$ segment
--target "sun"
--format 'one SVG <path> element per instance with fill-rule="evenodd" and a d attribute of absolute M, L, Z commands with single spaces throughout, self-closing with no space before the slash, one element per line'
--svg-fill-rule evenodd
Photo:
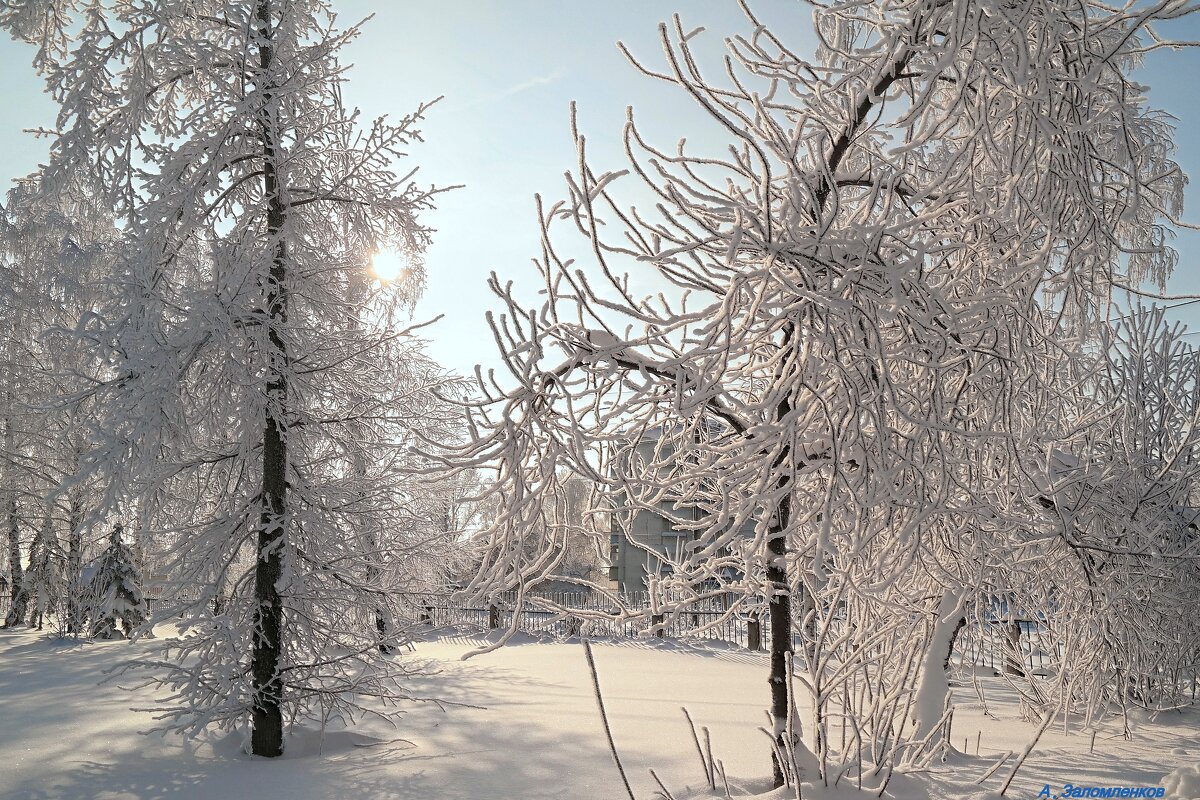
<path fill-rule="evenodd" d="M 374 253 L 370 260 L 370 269 L 373 275 L 380 281 L 386 283 L 392 283 L 402 281 L 407 277 L 409 271 L 407 259 L 399 252 L 390 248 L 380 250 Z"/>

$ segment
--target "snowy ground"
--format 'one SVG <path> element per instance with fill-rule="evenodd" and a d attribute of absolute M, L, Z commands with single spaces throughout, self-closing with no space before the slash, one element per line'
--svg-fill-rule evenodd
<path fill-rule="evenodd" d="M 152 695 L 96 685 L 104 669 L 146 645 L 120 642 L 75 643 L 58 641 L 30 632 L 0 632 L 0 798 L 178 799 L 189 798 L 367 798 L 454 800 L 461 798 L 624 798 L 600 725 L 580 644 L 524 641 L 464 662 L 458 657 L 479 644 L 477 639 L 444 636 L 400 657 L 432 659 L 442 671 L 415 684 L 418 692 L 485 708 L 416 708 L 396 732 L 376 726 L 293 737 L 286 756 L 273 762 L 241 755 L 234 740 L 215 737 L 188 745 L 177 737 L 138 736 L 152 722 L 147 714 L 129 711 L 129 706 L 148 703 Z M 696 650 L 660 643 L 626 642 L 594 646 L 615 738 L 639 800 L 656 796 L 650 767 L 678 797 L 703 781 L 699 762 L 680 707 L 686 705 L 697 723 L 711 728 L 714 752 L 745 791 L 763 791 L 768 768 L 764 735 L 756 730 L 765 722 L 766 666 L 763 656 L 738 650 Z M 1074 731 L 1065 736 L 1060 725 L 1047 732 L 1006 796 L 1034 799 L 1047 783 L 1055 793 L 1066 783 L 1082 786 L 1153 786 L 1175 767 L 1200 763 L 1200 715 L 1193 710 L 1137 721 L 1133 742 L 1123 740 L 1114 726 L 1098 735 L 1093 756 L 1088 754 L 1090 735 Z M 999 679 L 983 679 L 992 720 L 985 717 L 971 688 L 956 689 L 953 741 L 970 740 L 970 755 L 957 755 L 935 775 L 894 779 L 884 797 L 993 797 L 1006 768 L 984 786 L 966 789 L 1002 751 L 1023 749 L 1035 728 L 1017 719 L 1016 703 Z M 806 798 L 850 793 L 808 790 Z M 976 732 L 982 731 L 981 756 L 974 756 Z M 1166 795 L 1178 798 L 1200 796 L 1190 790 Z M 399 736 L 412 741 L 376 744 Z"/>

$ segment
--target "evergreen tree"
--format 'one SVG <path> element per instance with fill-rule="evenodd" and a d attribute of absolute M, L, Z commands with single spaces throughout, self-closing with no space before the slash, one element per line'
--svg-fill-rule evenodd
<path fill-rule="evenodd" d="M 47 515 L 31 546 L 30 562 L 24 576 L 29 598 L 29 626 L 42 630 L 47 613 L 54 614 L 62 597 L 62 566 L 63 556 L 60 543 L 54 529 L 53 520 Z"/>
<path fill-rule="evenodd" d="M 123 528 L 119 523 L 113 528 L 107 547 L 91 567 L 85 594 L 87 609 L 91 622 L 91 635 L 96 638 L 111 639 L 131 637 L 147 620 L 147 611 L 142 588 L 142 575 L 132 549 L 122 538 Z"/>
<path fill-rule="evenodd" d="M 90 181 L 86 172 L 78 168 L 65 183 L 48 185 L 36 174 L 21 180 L 9 194 L 0 219 L 0 255 L 9 262 L 10 280 L 5 288 L 15 323 L 9 338 L 21 377 L 10 399 L 9 418 L 19 421 L 23 431 L 14 430 L 10 459 L 24 472 L 22 504 L 43 504 L 52 526 L 65 527 L 65 545 L 52 535 L 54 565 L 65 607 L 64 631 L 78 634 L 84 553 L 88 511 L 95 506 L 94 485 L 77 480 L 93 417 L 93 405 L 86 400 L 91 387 L 88 377 L 96 372 L 95 349 L 78 345 L 89 333 L 81 325 L 96 309 L 107 289 L 120 239 L 109 212 L 102 206 L 103 194 Z"/>
<path fill-rule="evenodd" d="M 104 6 L 42 0 L 0 19 L 19 35 L 43 44 L 37 60 L 63 110 L 50 161 L 39 177 L 48 191 L 63 190 L 80 164 L 114 211 L 123 236 L 116 265 L 102 283 L 107 298 L 81 323 L 94 355 L 90 386 L 74 395 L 93 409 L 91 431 L 72 485 L 100 485 L 95 519 L 133 502 L 138 511 L 137 539 L 169 578 L 163 614 L 184 614 L 186 630 L 168 657 L 145 660 L 177 703 L 164 725 L 182 728 L 250 722 L 252 752 L 271 757 L 283 752 L 283 719 L 358 713 L 361 695 L 397 697 L 403 664 L 384 657 L 406 635 L 387 621 L 407 618 L 402 592 L 441 538 L 392 524 L 412 502 L 406 455 L 414 429 L 430 426 L 428 388 L 446 381 L 405 326 L 405 313 L 422 288 L 424 250 L 430 232 L 416 221 L 434 197 L 393 166 L 413 140 L 425 107 L 394 124 L 382 119 L 364 125 L 342 102 L 339 50 L 360 33 L 357 25 L 341 30 L 325 0 L 195 0 Z M 368 263 L 387 251 L 408 267 L 394 284 L 371 277 Z"/>

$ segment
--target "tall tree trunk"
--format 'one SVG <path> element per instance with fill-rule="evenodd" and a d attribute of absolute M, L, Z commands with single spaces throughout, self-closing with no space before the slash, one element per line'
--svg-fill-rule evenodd
<path fill-rule="evenodd" d="M 47 565 L 47 549 L 49 545 L 44 524 L 36 533 L 30 547 L 29 564 L 25 574 L 25 581 L 28 585 L 26 599 L 29 606 L 28 613 L 27 626 L 41 628 L 42 609 L 47 605 L 47 576 L 43 568 Z"/>
<path fill-rule="evenodd" d="M 958 633 L 965 624 L 965 615 L 961 607 L 963 591 L 957 590 L 946 590 L 941 597 L 934 617 L 932 633 L 927 645 L 918 682 L 915 691 L 913 707 L 913 717 L 916 724 L 915 737 L 919 739 L 929 734 L 942 717 L 949 693 L 949 662 Z"/>
<path fill-rule="evenodd" d="M 1021 631 L 1020 621 L 1010 612 L 1010 617 L 1005 626 L 1005 633 L 1007 644 L 1005 651 L 1005 673 L 1010 675 L 1019 676 L 1025 675 L 1022 662 Z"/>
<path fill-rule="evenodd" d="M 28 602 L 28 594 L 22 564 L 19 538 L 20 532 L 18 513 L 17 493 L 11 482 L 11 476 L 6 476 L 5 486 L 8 496 L 5 504 L 8 541 L 8 552 L 10 572 L 10 603 L 4 624 L 6 628 L 14 627 L 24 619 Z M 0 456 L 4 459 L 4 463 L 10 464 L 14 448 L 13 420 L 7 416 L 4 421 L 4 435 L 3 439 L 4 451 Z M 11 402 L 11 393 L 5 392 L 5 405 Z"/>
<path fill-rule="evenodd" d="M 394 652 L 395 648 L 392 641 L 393 627 L 390 623 L 390 614 L 387 609 L 385 601 L 381 593 L 379 604 L 375 607 L 374 616 L 378 648 L 381 653 L 386 655 Z M 367 535 L 364 543 L 368 549 L 366 575 L 368 583 L 372 590 L 382 592 L 382 588 L 379 583 L 382 572 L 381 566 L 382 555 L 379 551 L 379 543 L 376 536 L 372 533 Z"/>
<path fill-rule="evenodd" d="M 784 786 L 787 768 L 780 761 L 780 755 L 793 745 L 785 742 L 789 725 L 789 700 L 790 678 L 788 667 L 793 652 L 790 585 L 786 568 L 787 546 L 786 530 L 790 514 L 790 498 L 785 495 L 780 502 L 767 544 L 768 556 L 766 575 L 770 593 L 768 610 L 770 641 L 770 668 L 769 683 L 771 694 L 771 715 L 773 720 L 776 751 L 772 758 L 774 787 Z"/>
<path fill-rule="evenodd" d="M 795 702 L 791 696 L 792 682 L 791 668 L 794 655 L 791 582 L 788 573 L 788 532 L 793 511 L 791 493 L 796 466 L 796 451 L 785 444 L 772 465 L 773 470 L 787 470 L 778 480 L 777 488 L 782 491 L 768 529 L 766 577 L 770 593 L 768 608 L 770 667 L 771 713 L 775 746 L 773 750 L 773 786 L 778 787 L 785 785 L 791 767 L 798 767 L 797 759 L 793 758 L 791 765 L 782 764 L 780 759 L 804 747 L 796 733 Z M 781 348 L 788 352 L 779 367 L 776 378 L 780 385 L 788 386 L 795 367 L 796 327 L 790 322 L 783 330 Z M 793 411 L 791 396 L 786 394 L 776 405 L 774 416 L 777 423 L 786 420 Z M 790 775 L 796 786 L 800 785 L 801 775 Z"/>
<path fill-rule="evenodd" d="M 82 553 L 83 549 L 82 534 L 82 495 L 77 489 L 73 489 L 70 494 L 68 516 L 69 523 L 66 584 L 67 601 L 66 618 L 66 630 L 68 634 L 77 635 L 82 631 L 83 624 L 82 591 Z"/>
<path fill-rule="evenodd" d="M 286 207 L 277 167 L 279 142 L 273 92 L 269 86 L 273 54 L 270 0 L 259 0 L 254 24 L 259 38 L 259 62 L 263 109 L 260 130 L 263 152 L 264 197 L 267 204 L 267 240 L 272 250 L 265 302 L 265 322 L 268 340 L 268 370 L 263 437 L 262 512 L 258 534 L 255 579 L 256 616 L 254 630 L 252 665 L 253 702 L 251 748 L 254 755 L 276 757 L 283 753 L 282 706 L 283 702 L 282 659 L 283 604 L 279 589 L 286 538 L 285 520 L 288 464 L 286 434 L 288 402 L 287 350 L 280 328 L 286 323 L 288 302 L 285 286 L 288 253 L 284 239 Z"/>
<path fill-rule="evenodd" d="M 5 628 L 12 628 L 19 624 L 25 617 L 28 604 L 28 593 L 22 565 L 19 537 L 20 531 L 17 500 L 14 493 L 10 493 L 6 511 L 8 538 L 8 549 L 11 585 L 10 590 L 10 604 L 4 624 Z"/>

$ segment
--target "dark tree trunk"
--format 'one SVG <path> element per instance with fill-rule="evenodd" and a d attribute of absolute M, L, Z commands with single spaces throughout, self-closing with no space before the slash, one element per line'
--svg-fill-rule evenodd
<path fill-rule="evenodd" d="M 82 588 L 82 501 L 78 491 L 71 492 L 68 516 L 69 522 L 66 586 L 67 595 L 66 626 L 67 633 L 74 635 L 81 633 L 83 628 Z"/>
<path fill-rule="evenodd" d="M 747 619 L 747 646 L 749 650 L 754 652 L 761 651 L 761 624 L 759 618 L 755 615 Z"/>
<path fill-rule="evenodd" d="M 1010 675 L 1025 676 L 1021 655 L 1021 629 L 1019 621 L 1014 617 L 1009 619 L 1006 625 L 1006 637 L 1008 645 L 1005 658 L 1005 673 Z"/>
<path fill-rule="evenodd" d="M 46 575 L 44 569 L 48 562 L 46 550 L 48 544 L 43 530 L 39 528 L 30 547 L 29 566 L 25 574 L 26 581 L 30 584 L 26 596 L 26 601 L 29 607 L 28 612 L 27 627 L 32 628 L 36 627 L 40 630 L 42 626 L 42 615 L 40 609 L 46 604 L 47 600 L 43 595 L 48 587 L 38 584 L 46 581 Z"/>
<path fill-rule="evenodd" d="M 224 613 L 227 604 L 226 569 L 221 569 L 215 578 L 215 585 L 214 594 L 211 601 L 211 610 L 214 617 L 219 616 Z"/>
<path fill-rule="evenodd" d="M 378 648 L 381 653 L 387 655 L 392 653 L 396 650 L 390 642 L 391 634 L 391 630 L 386 617 L 382 609 L 376 609 L 376 627 L 378 638 Z"/>
<path fill-rule="evenodd" d="M 283 703 L 282 651 L 283 604 L 278 585 L 282 574 L 283 551 L 287 545 L 285 523 L 288 461 L 286 435 L 288 402 L 287 353 L 281 330 L 287 319 L 286 287 L 287 253 L 284 237 L 286 206 L 277 169 L 279 140 L 270 81 L 273 53 L 270 0 L 259 0 L 255 22 L 260 42 L 258 50 L 263 109 L 260 128 L 267 221 L 266 240 L 273 251 L 265 292 L 265 323 L 268 341 L 267 365 L 269 380 L 267 384 L 263 436 L 262 512 L 258 533 L 255 578 L 256 615 L 253 640 L 252 671 L 253 700 L 251 750 L 254 755 L 276 757 L 283 753 L 282 707 Z"/>
<path fill-rule="evenodd" d="M 25 617 L 28 605 L 28 589 L 25 582 L 22 564 L 19 538 L 20 530 L 17 513 L 18 508 L 15 496 L 11 496 L 7 505 L 8 550 L 10 573 L 10 605 L 3 627 L 12 628 L 19 624 Z"/>
<path fill-rule="evenodd" d="M 770 522 L 766 574 L 770 596 L 768 600 L 768 616 L 770 659 L 771 716 L 773 721 L 775 746 L 772 759 L 774 788 L 784 786 L 788 776 L 788 767 L 780 761 L 799 744 L 796 740 L 787 741 L 788 732 L 793 729 L 790 706 L 791 680 L 790 668 L 794 653 L 791 584 L 787 568 L 788 534 L 792 513 L 791 492 L 797 454 L 786 445 L 773 462 L 772 470 L 787 470 L 778 479 L 777 488 L 781 493 Z M 794 369 L 796 328 L 793 322 L 784 327 L 781 346 L 787 353 L 776 377 L 780 385 L 787 385 L 789 376 Z M 792 414 L 791 396 L 784 396 L 776 406 L 774 417 L 777 422 L 785 420 Z M 791 775 L 792 779 L 798 787 L 802 776 Z"/>
<path fill-rule="evenodd" d="M 771 715 L 774 721 L 777 750 L 772 756 L 773 786 L 779 787 L 785 784 L 785 765 L 780 762 L 779 753 L 787 753 L 786 737 L 788 728 L 790 675 L 787 667 L 793 652 L 790 585 L 786 565 L 787 548 L 786 529 L 790 513 L 790 500 L 786 495 L 780 502 L 768 542 L 768 562 L 766 575 L 771 594 L 768 606 L 768 614 L 770 637 L 770 668 L 769 683 L 771 695 Z"/>
<path fill-rule="evenodd" d="M 27 604 L 27 595 L 22 564 L 19 538 L 20 532 L 18 513 L 17 494 L 11 485 L 7 486 L 8 496 L 5 505 L 10 575 L 10 603 L 3 627 L 10 628 L 16 626 L 25 616 Z M 15 448 L 12 418 L 5 417 L 4 422 L 3 452 L 0 457 L 9 459 Z M 4 398 L 6 408 L 11 401 L 11 396 L 6 392 Z"/>
<path fill-rule="evenodd" d="M 381 653 L 386 655 L 394 652 L 395 648 L 392 642 L 393 632 L 390 622 L 390 615 L 381 595 L 380 604 L 376 606 L 374 614 L 378 648 Z M 382 571 L 379 565 L 383 555 L 379 552 L 379 545 L 374 535 L 369 535 L 366 540 L 366 545 L 368 549 L 366 576 L 370 587 L 374 590 L 382 590 L 378 584 Z"/>
<path fill-rule="evenodd" d="M 966 616 L 965 612 L 957 619 L 953 633 L 952 631 L 942 664 L 943 671 L 949 676 L 950 660 L 955 648 L 957 640 L 962 630 L 966 624 Z"/>

